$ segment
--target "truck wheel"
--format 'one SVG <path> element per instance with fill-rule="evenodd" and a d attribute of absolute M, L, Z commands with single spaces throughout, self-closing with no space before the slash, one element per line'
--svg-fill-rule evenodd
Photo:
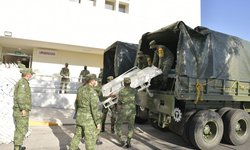
<path fill-rule="evenodd" d="M 189 136 L 189 129 L 190 123 L 192 119 L 192 118 L 197 111 L 198 110 L 194 109 L 192 110 L 191 110 L 187 112 L 184 114 L 184 116 L 183 120 L 184 118 L 183 122 L 184 126 L 182 136 L 185 142 L 186 141 L 188 143 L 190 143 Z"/>
<path fill-rule="evenodd" d="M 135 118 L 136 123 L 141 124 L 143 124 L 147 122 L 148 118 L 148 110 L 145 108 L 139 107 L 141 106 L 136 106 L 136 120 Z"/>
<path fill-rule="evenodd" d="M 220 142 L 222 138 L 223 134 L 223 122 L 221 118 L 218 113 L 215 112 L 210 110 L 201 110 L 195 114 L 190 123 L 189 129 L 189 139 L 192 144 L 199 149 L 211 149 L 217 146 Z"/>
<path fill-rule="evenodd" d="M 232 109 L 234 108 L 226 107 L 224 107 L 219 109 L 218 108 L 217 112 L 221 117 L 221 118 L 228 112 Z"/>
<path fill-rule="evenodd" d="M 237 145 L 241 145 L 245 143 L 248 140 L 250 132 L 250 117 L 246 111 L 239 109 L 232 109 L 234 110 L 230 110 L 223 118 L 224 124 L 224 131 L 223 140 L 230 144 Z"/>

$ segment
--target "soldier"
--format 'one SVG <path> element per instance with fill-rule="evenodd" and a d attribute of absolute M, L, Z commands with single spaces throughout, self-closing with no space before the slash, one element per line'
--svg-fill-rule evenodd
<path fill-rule="evenodd" d="M 137 59 L 136 64 L 137 62 L 136 66 L 138 66 L 138 68 L 142 69 L 147 67 L 150 66 L 151 66 L 152 62 L 151 64 L 151 59 L 149 55 L 143 54 L 142 50 L 141 52 L 140 50 L 137 55 Z"/>
<path fill-rule="evenodd" d="M 103 70 L 104 69 L 100 68 L 100 72 L 98 76 L 99 79 L 102 79 L 103 77 Z"/>
<path fill-rule="evenodd" d="M 98 107 L 99 105 L 98 110 L 100 113 L 101 114 L 102 114 L 101 111 L 101 107 L 100 109 L 99 102 L 101 102 L 103 98 L 103 97 L 101 89 L 102 85 L 101 80 L 100 78 L 96 79 L 98 80 L 98 86 L 95 87 L 95 89 L 98 95 L 99 98 Z M 96 142 L 96 145 L 100 145 L 104 143 L 100 140 L 99 135 L 100 134 L 98 134 Z M 102 116 L 103 115 L 100 115 L 100 119 Z"/>
<path fill-rule="evenodd" d="M 18 68 L 20 68 L 21 69 L 26 68 L 26 67 L 19 59 L 17 62 Z"/>
<path fill-rule="evenodd" d="M 110 117 L 111 123 L 111 133 L 115 133 L 114 127 L 116 118 L 117 106 L 117 104 L 115 104 L 109 107 L 111 111 L 111 119 Z M 107 115 L 109 109 L 104 107 L 103 105 L 102 108 L 102 127 L 101 132 L 105 132 L 105 123 Z M 109 82 L 113 80 L 113 76 L 108 76 L 107 78 L 107 82 Z"/>
<path fill-rule="evenodd" d="M 102 96 L 101 85 L 100 87 L 101 84 L 99 78 L 98 80 L 98 86 L 97 86 L 94 88 L 96 91 L 98 95 L 100 101 L 101 98 L 102 100 Z M 74 114 L 73 119 L 76 119 L 77 109 L 77 98 L 75 101 L 75 110 L 76 110 Z M 101 145 L 102 143 L 102 142 L 99 138 L 99 133 L 96 141 L 96 145 Z M 77 89 L 78 91 L 82 90 L 82 89 L 84 86 L 84 84 L 83 84 Z M 83 137 L 82 142 L 82 143 L 86 142 L 84 140 L 84 134 L 82 134 L 82 139 Z"/>
<path fill-rule="evenodd" d="M 121 90 L 118 94 L 118 101 L 117 105 L 118 109 L 118 115 L 116 123 L 116 132 L 119 137 L 122 144 L 122 147 L 130 148 L 131 146 L 131 139 L 133 135 L 134 131 L 134 127 L 136 111 L 135 103 L 135 99 L 137 95 L 137 90 L 133 88 L 130 87 L 131 82 L 130 78 L 125 77 L 123 83 L 124 81 L 124 89 Z M 122 133 L 122 125 L 126 120 L 128 123 L 128 131 L 127 140 L 124 140 Z"/>
<path fill-rule="evenodd" d="M 20 71 L 22 75 L 22 78 L 16 83 L 14 93 L 14 98 L 13 115 L 15 124 L 14 141 L 14 150 L 22 150 L 26 149 L 26 147 L 22 147 L 23 141 L 26 134 L 28 130 L 29 116 L 29 112 L 31 111 L 32 103 L 31 95 L 31 91 L 28 80 L 31 78 L 34 73 L 31 68 L 24 68 L 21 70 Z"/>
<path fill-rule="evenodd" d="M 99 100 L 98 95 L 95 89 L 94 89 L 98 84 L 95 74 L 88 74 L 86 77 L 86 84 L 79 87 L 77 91 L 76 105 L 77 112 L 76 121 L 76 125 L 75 134 L 71 141 L 69 149 L 71 150 L 75 150 L 77 149 L 81 139 L 84 134 L 85 140 L 85 146 L 86 150 L 93 150 L 95 149 L 97 137 L 101 128 L 100 119 L 100 115 L 98 111 L 98 102 Z"/>
<path fill-rule="evenodd" d="M 90 74 L 89 70 L 87 70 L 87 66 L 84 66 L 84 70 L 81 71 L 79 77 L 78 81 L 84 83 L 85 83 L 85 79 L 86 75 Z"/>
<path fill-rule="evenodd" d="M 64 89 L 64 93 L 67 93 L 67 87 L 70 81 L 69 77 L 70 75 L 70 73 L 68 67 L 68 63 L 65 63 L 65 67 L 61 69 L 60 74 L 62 76 L 61 81 L 60 92 L 58 93 L 62 93 L 63 88 Z"/>
<path fill-rule="evenodd" d="M 161 80 L 160 83 L 162 83 L 161 87 L 162 89 L 166 88 L 167 77 L 169 72 L 170 71 L 174 61 L 174 56 L 172 52 L 166 47 L 163 45 L 158 45 L 155 40 L 154 40 L 149 43 L 150 47 L 150 49 L 154 49 L 155 50 L 154 55 L 153 61 L 153 65 L 157 67 L 162 70 L 163 74 L 160 76 L 159 77 L 163 79 L 163 83 Z"/>

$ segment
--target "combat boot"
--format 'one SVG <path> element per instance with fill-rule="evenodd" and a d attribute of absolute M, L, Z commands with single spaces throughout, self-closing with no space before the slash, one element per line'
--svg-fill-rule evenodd
<path fill-rule="evenodd" d="M 104 143 L 99 139 L 96 140 L 96 145 L 100 145 Z"/>
<path fill-rule="evenodd" d="M 101 132 L 105 132 L 105 123 L 102 123 L 102 125 Z"/>
<path fill-rule="evenodd" d="M 131 146 L 131 138 L 128 138 L 127 141 L 126 148 L 130 148 Z"/>
<path fill-rule="evenodd" d="M 114 134 L 115 133 L 114 126 L 111 126 L 111 133 Z"/>
<path fill-rule="evenodd" d="M 121 141 L 121 147 L 126 148 L 127 146 L 127 142 L 125 141 Z"/>
<path fill-rule="evenodd" d="M 26 150 L 26 147 L 25 146 L 21 146 L 21 149 L 19 150 Z"/>

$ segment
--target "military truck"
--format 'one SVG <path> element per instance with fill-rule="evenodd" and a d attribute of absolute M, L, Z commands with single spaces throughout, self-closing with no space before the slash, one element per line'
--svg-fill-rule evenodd
<path fill-rule="evenodd" d="M 142 51 L 144 55 L 149 55 L 152 60 L 154 55 L 154 50 L 149 48 L 149 44 L 153 39 L 158 44 L 163 45 L 169 49 L 173 53 L 175 58 L 171 70 L 168 74 L 166 86 L 165 90 L 159 88 L 159 77 L 156 81 L 152 80 L 148 92 L 145 90 L 139 92 L 139 97 L 136 102 L 137 108 L 137 120 L 141 123 L 150 120 L 154 126 L 168 129 L 179 135 L 199 149 L 211 149 L 217 146 L 221 141 L 229 144 L 238 145 L 244 144 L 250 137 L 250 119 L 249 115 L 250 107 L 250 42 L 244 40 L 237 37 L 225 34 L 211 30 L 205 27 L 199 26 L 193 29 L 181 21 L 172 24 L 153 32 L 148 32 L 142 35 L 139 45 L 138 51 Z"/>
<path fill-rule="evenodd" d="M 144 123 L 149 120 L 153 125 L 164 129 L 168 129 L 183 137 L 185 141 L 189 142 L 199 149 L 211 149 L 217 146 L 221 142 L 237 145 L 244 144 L 250 137 L 250 116 L 249 118 L 250 105 L 250 43 L 240 38 L 211 30 L 205 27 L 199 26 L 193 29 L 187 26 L 182 20 L 155 31 L 143 34 L 139 44 L 137 53 L 141 52 L 145 55 L 153 59 L 155 51 L 149 48 L 149 44 L 153 39 L 159 44 L 165 46 L 171 50 L 175 58 L 171 70 L 167 75 L 166 86 L 163 90 L 158 84 L 162 83 L 161 76 L 152 79 L 148 88 L 144 90 L 140 90 L 136 103 L 137 107 L 136 121 L 139 123 Z M 104 55 L 104 73 L 109 74 L 117 70 L 122 69 L 122 71 L 113 75 L 117 77 L 128 69 L 123 70 L 122 63 L 128 68 L 131 68 L 137 65 L 138 59 L 134 52 L 131 54 L 125 54 L 132 52 L 125 49 L 121 50 L 116 49 L 114 50 L 108 49 Z M 125 56 L 131 56 L 134 66 L 126 64 L 121 55 L 116 55 L 115 51 Z M 117 63 L 110 63 L 110 60 Z"/>
<path fill-rule="evenodd" d="M 130 43 L 121 41 L 117 41 L 113 43 L 108 47 L 106 48 L 104 52 L 103 65 L 103 73 L 102 84 L 108 83 L 107 82 L 107 78 L 108 76 L 112 76 L 116 77 L 122 74 L 134 66 L 134 63 L 135 61 L 138 48 L 138 44 Z"/>

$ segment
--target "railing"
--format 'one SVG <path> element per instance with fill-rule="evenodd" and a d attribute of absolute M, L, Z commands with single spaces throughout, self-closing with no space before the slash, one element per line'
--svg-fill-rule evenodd
<path fill-rule="evenodd" d="M 61 85 L 61 77 L 58 75 L 35 75 L 33 79 L 30 81 L 30 85 L 33 93 L 59 93 Z M 72 94 L 76 94 L 77 89 L 80 85 L 81 83 L 78 82 L 78 78 L 76 77 L 72 77 L 71 76 L 70 81 L 67 87 L 67 93 Z"/>

